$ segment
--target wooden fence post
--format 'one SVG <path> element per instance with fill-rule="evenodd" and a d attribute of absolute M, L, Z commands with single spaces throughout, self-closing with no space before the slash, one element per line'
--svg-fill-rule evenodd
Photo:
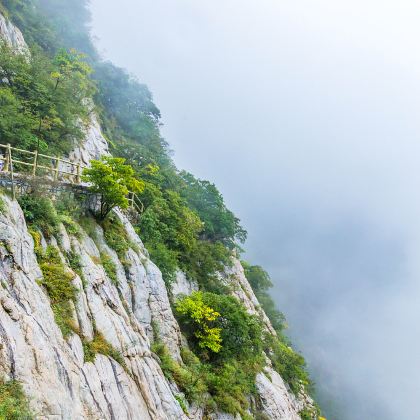
<path fill-rule="evenodd" d="M 7 145 L 8 153 L 8 159 L 10 167 L 11 176 L 11 180 L 12 186 L 11 185 L 12 191 L 12 199 L 15 200 L 16 198 L 14 180 L 13 163 L 12 159 L 11 146 L 10 144 Z"/>
<path fill-rule="evenodd" d="M 76 183 L 80 184 L 81 180 L 80 177 L 81 174 L 80 173 L 80 164 L 77 164 L 77 168 Z"/>
<path fill-rule="evenodd" d="M 10 161 L 9 163 L 10 155 L 10 144 L 8 144 L 6 148 L 6 154 L 5 159 L 6 157 L 4 171 L 7 172 L 9 171 Z"/>
<path fill-rule="evenodd" d="M 33 170 L 32 175 L 35 176 L 36 176 L 36 172 L 38 161 L 38 150 L 35 151 L 34 159 Z"/>
<path fill-rule="evenodd" d="M 60 159 L 56 158 L 55 166 L 55 170 L 54 179 L 56 181 L 58 180 L 59 168 L 59 160 Z"/>

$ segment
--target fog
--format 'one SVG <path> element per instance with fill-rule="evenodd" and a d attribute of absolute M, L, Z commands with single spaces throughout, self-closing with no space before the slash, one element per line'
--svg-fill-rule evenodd
<path fill-rule="evenodd" d="M 178 0 L 92 0 L 93 30 L 103 56 L 126 68 L 148 84 L 163 115 L 163 134 L 174 150 L 177 165 L 216 183 L 249 232 L 246 258 L 267 268 L 276 284 L 273 293 L 280 309 L 288 316 L 290 336 L 306 358 L 318 390 L 319 400 L 330 420 L 399 419 L 419 419 L 418 405 L 420 368 L 420 58 L 420 5 L 417 1 L 338 0 Z"/>

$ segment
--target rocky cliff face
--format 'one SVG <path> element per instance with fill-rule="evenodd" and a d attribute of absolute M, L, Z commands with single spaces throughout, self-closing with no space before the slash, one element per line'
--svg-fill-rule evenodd
<path fill-rule="evenodd" d="M 107 246 L 100 226 L 94 226 L 94 234 L 70 235 L 62 224 L 58 236 L 40 242 L 44 250 L 49 244 L 58 248 L 67 271 L 74 277 L 73 284 L 78 289 L 73 318 L 80 334 L 73 334 L 65 340 L 55 321 L 50 299 L 38 281 L 42 276 L 35 252 L 34 240 L 29 233 L 21 210 L 17 202 L 3 195 L 4 208 L 0 215 L 0 377 L 20 380 L 31 402 L 31 407 L 39 419 L 158 419 L 202 419 L 203 413 L 197 406 L 187 417 L 177 399 L 179 392 L 175 384 L 168 382 L 160 367 L 158 358 L 150 351 L 154 328 L 175 359 L 179 360 L 182 339 L 179 327 L 173 314 L 165 284 L 159 270 L 151 260 L 140 239 L 123 213 L 116 212 L 132 244 L 122 263 L 115 252 Z M 297 399 L 289 392 L 281 377 L 271 367 L 267 358 L 267 368 L 255 378 L 263 414 L 272 419 L 297 420 L 305 402 L 303 398 Z M 239 262 L 235 259 L 232 267 L 227 269 L 221 276 L 250 312 L 261 316 L 268 331 L 275 334 L 270 322 L 260 307 Z M 93 118 L 84 143 L 73 152 L 72 157 L 87 165 L 92 158 L 108 153 L 107 143 L 101 133 L 97 120 Z M 110 357 L 98 354 L 93 362 L 85 361 L 82 337 L 91 340 L 97 331 L 122 355 L 123 361 L 119 363 Z M 0 35 L 9 43 L 21 51 L 26 49 L 21 33 L 0 15 Z M 172 291 L 173 295 L 191 294 L 198 286 L 188 281 L 183 273 L 179 272 Z M 116 267 L 117 282 L 111 280 L 100 263 L 101 253 L 109 254 Z M 69 267 L 64 256 L 71 250 L 80 257 L 79 275 Z M 220 420 L 234 417 L 219 412 L 212 417 Z"/>
<path fill-rule="evenodd" d="M 17 28 L 8 20 L 0 13 L 0 38 L 19 52 L 24 53 L 28 52 L 28 47 L 20 30 Z"/>

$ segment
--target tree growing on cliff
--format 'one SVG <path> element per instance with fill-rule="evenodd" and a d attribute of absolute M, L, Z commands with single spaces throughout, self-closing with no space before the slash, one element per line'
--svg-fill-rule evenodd
<path fill-rule="evenodd" d="M 136 193 L 141 192 L 144 188 L 144 182 L 135 178 L 133 168 L 129 165 L 125 165 L 125 159 L 106 156 L 101 158 L 101 160 L 95 160 L 91 161 L 91 167 L 84 170 L 82 180 L 91 184 L 90 191 L 100 196 L 100 208 L 97 214 L 98 220 L 104 220 L 109 213 L 116 207 L 127 209 L 129 204 L 128 197 L 129 192 Z"/>

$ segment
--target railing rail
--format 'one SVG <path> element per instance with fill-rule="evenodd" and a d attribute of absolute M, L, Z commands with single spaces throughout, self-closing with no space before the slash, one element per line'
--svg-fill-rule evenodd
<path fill-rule="evenodd" d="M 39 176 L 41 170 L 52 174 L 54 181 L 58 181 L 61 175 L 64 179 L 74 185 L 81 184 L 81 177 L 83 170 L 88 167 L 82 164 L 73 162 L 69 160 L 40 153 L 37 151 L 31 151 L 11 146 L 10 144 L 0 144 L 0 172 L 10 173 L 12 181 L 12 190 L 13 198 L 15 198 L 14 182 L 13 181 L 15 174 L 22 172 L 34 176 Z M 135 193 L 130 192 L 127 197 L 129 204 L 129 208 L 133 209 L 140 214 L 144 211 L 144 205 Z M 18 166 L 29 167 L 29 172 L 16 170 L 20 167 Z"/>

